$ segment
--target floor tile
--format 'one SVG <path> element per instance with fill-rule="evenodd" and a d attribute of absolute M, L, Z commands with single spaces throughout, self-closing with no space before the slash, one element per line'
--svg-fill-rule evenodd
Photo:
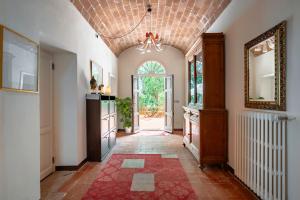
<path fill-rule="evenodd" d="M 178 155 L 176 154 L 162 154 L 161 157 L 164 158 L 178 158 Z"/>
<path fill-rule="evenodd" d="M 49 193 L 45 198 L 45 200 L 63 200 L 66 194 L 67 193 L 56 192 L 54 193 Z"/>
<path fill-rule="evenodd" d="M 124 159 L 123 164 L 122 162 L 121 168 L 144 168 L 144 159 Z"/>
<path fill-rule="evenodd" d="M 155 190 L 154 181 L 154 174 L 152 173 L 137 173 L 133 175 L 133 178 L 131 188 L 130 190 L 133 191 L 138 191 L 151 192 Z"/>

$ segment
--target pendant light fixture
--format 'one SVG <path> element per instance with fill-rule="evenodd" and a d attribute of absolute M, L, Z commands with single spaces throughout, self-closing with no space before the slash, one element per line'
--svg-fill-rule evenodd
<path fill-rule="evenodd" d="M 145 39 L 141 40 L 138 40 L 139 45 L 138 43 L 137 49 L 142 53 L 140 54 L 150 53 L 152 49 L 156 51 L 159 52 L 163 50 L 162 46 L 161 39 L 157 33 L 156 34 L 152 32 L 152 26 L 151 28 L 152 22 L 152 18 L 151 11 L 152 13 L 152 8 L 150 4 L 148 4 L 147 7 L 147 11 L 149 15 L 150 19 L 150 31 L 145 33 Z"/>
<path fill-rule="evenodd" d="M 151 11 L 152 13 L 152 8 L 150 3 L 148 3 L 146 12 L 145 13 L 139 21 L 139 22 L 126 32 L 124 34 L 116 35 L 107 35 L 101 34 L 99 35 L 103 38 L 112 39 L 119 39 L 127 36 L 137 29 L 148 14 L 149 18 L 150 16 L 150 31 L 145 33 L 145 39 L 141 40 L 138 40 L 138 42 L 137 49 L 143 54 L 151 52 L 151 50 L 155 50 L 155 51 L 159 52 L 163 50 L 162 46 L 162 42 L 161 39 L 157 33 L 155 35 L 152 31 L 152 27 L 151 26 L 152 22 L 152 18 Z M 96 36 L 98 37 L 98 33 Z"/>

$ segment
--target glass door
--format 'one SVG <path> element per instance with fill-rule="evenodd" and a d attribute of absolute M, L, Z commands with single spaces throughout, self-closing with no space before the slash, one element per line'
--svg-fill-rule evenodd
<path fill-rule="evenodd" d="M 174 82 L 174 75 L 170 75 L 165 77 L 165 131 L 168 132 L 172 133 L 173 132 L 174 116 L 174 86 L 173 88 Z"/>
<path fill-rule="evenodd" d="M 132 128 L 133 133 L 135 133 L 139 131 L 139 101 L 139 92 L 140 94 L 139 87 L 139 77 L 135 76 L 132 75 L 131 79 L 132 85 Z"/>

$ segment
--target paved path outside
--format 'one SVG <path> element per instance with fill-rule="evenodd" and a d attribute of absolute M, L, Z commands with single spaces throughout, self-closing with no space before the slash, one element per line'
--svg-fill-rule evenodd
<path fill-rule="evenodd" d="M 140 129 L 143 130 L 163 130 L 164 128 L 164 120 L 163 116 L 162 118 L 146 118 L 141 115 L 140 118 Z"/>

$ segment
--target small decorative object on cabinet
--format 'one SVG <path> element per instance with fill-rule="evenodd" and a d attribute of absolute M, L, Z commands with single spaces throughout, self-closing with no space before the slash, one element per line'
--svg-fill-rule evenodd
<path fill-rule="evenodd" d="M 224 46 L 224 35 L 221 33 L 204 33 L 202 36 L 202 45 L 201 52 L 196 56 L 194 56 L 194 60 L 190 62 L 188 66 L 194 68 L 189 70 L 189 106 L 183 107 L 184 111 L 184 121 L 183 142 L 184 146 L 188 148 L 199 162 L 201 170 L 205 165 L 214 164 L 226 164 L 227 160 L 227 112 L 225 108 L 225 79 Z"/>
<path fill-rule="evenodd" d="M 95 93 L 97 88 L 97 82 L 95 78 L 94 77 L 93 75 L 90 81 L 90 87 L 92 91 L 92 93 Z"/>
<path fill-rule="evenodd" d="M 104 85 L 102 84 L 100 84 L 98 88 L 99 93 L 102 95 L 104 94 Z"/>
<path fill-rule="evenodd" d="M 116 124 L 117 116 L 116 111 L 115 96 L 106 96 L 98 94 L 86 94 L 86 103 L 87 137 L 87 161 L 96 161 L 101 162 L 110 151 L 116 143 L 116 135 L 117 129 Z"/>
<path fill-rule="evenodd" d="M 105 93 L 106 95 L 110 95 L 111 93 L 111 88 L 108 84 L 105 89 Z"/>

